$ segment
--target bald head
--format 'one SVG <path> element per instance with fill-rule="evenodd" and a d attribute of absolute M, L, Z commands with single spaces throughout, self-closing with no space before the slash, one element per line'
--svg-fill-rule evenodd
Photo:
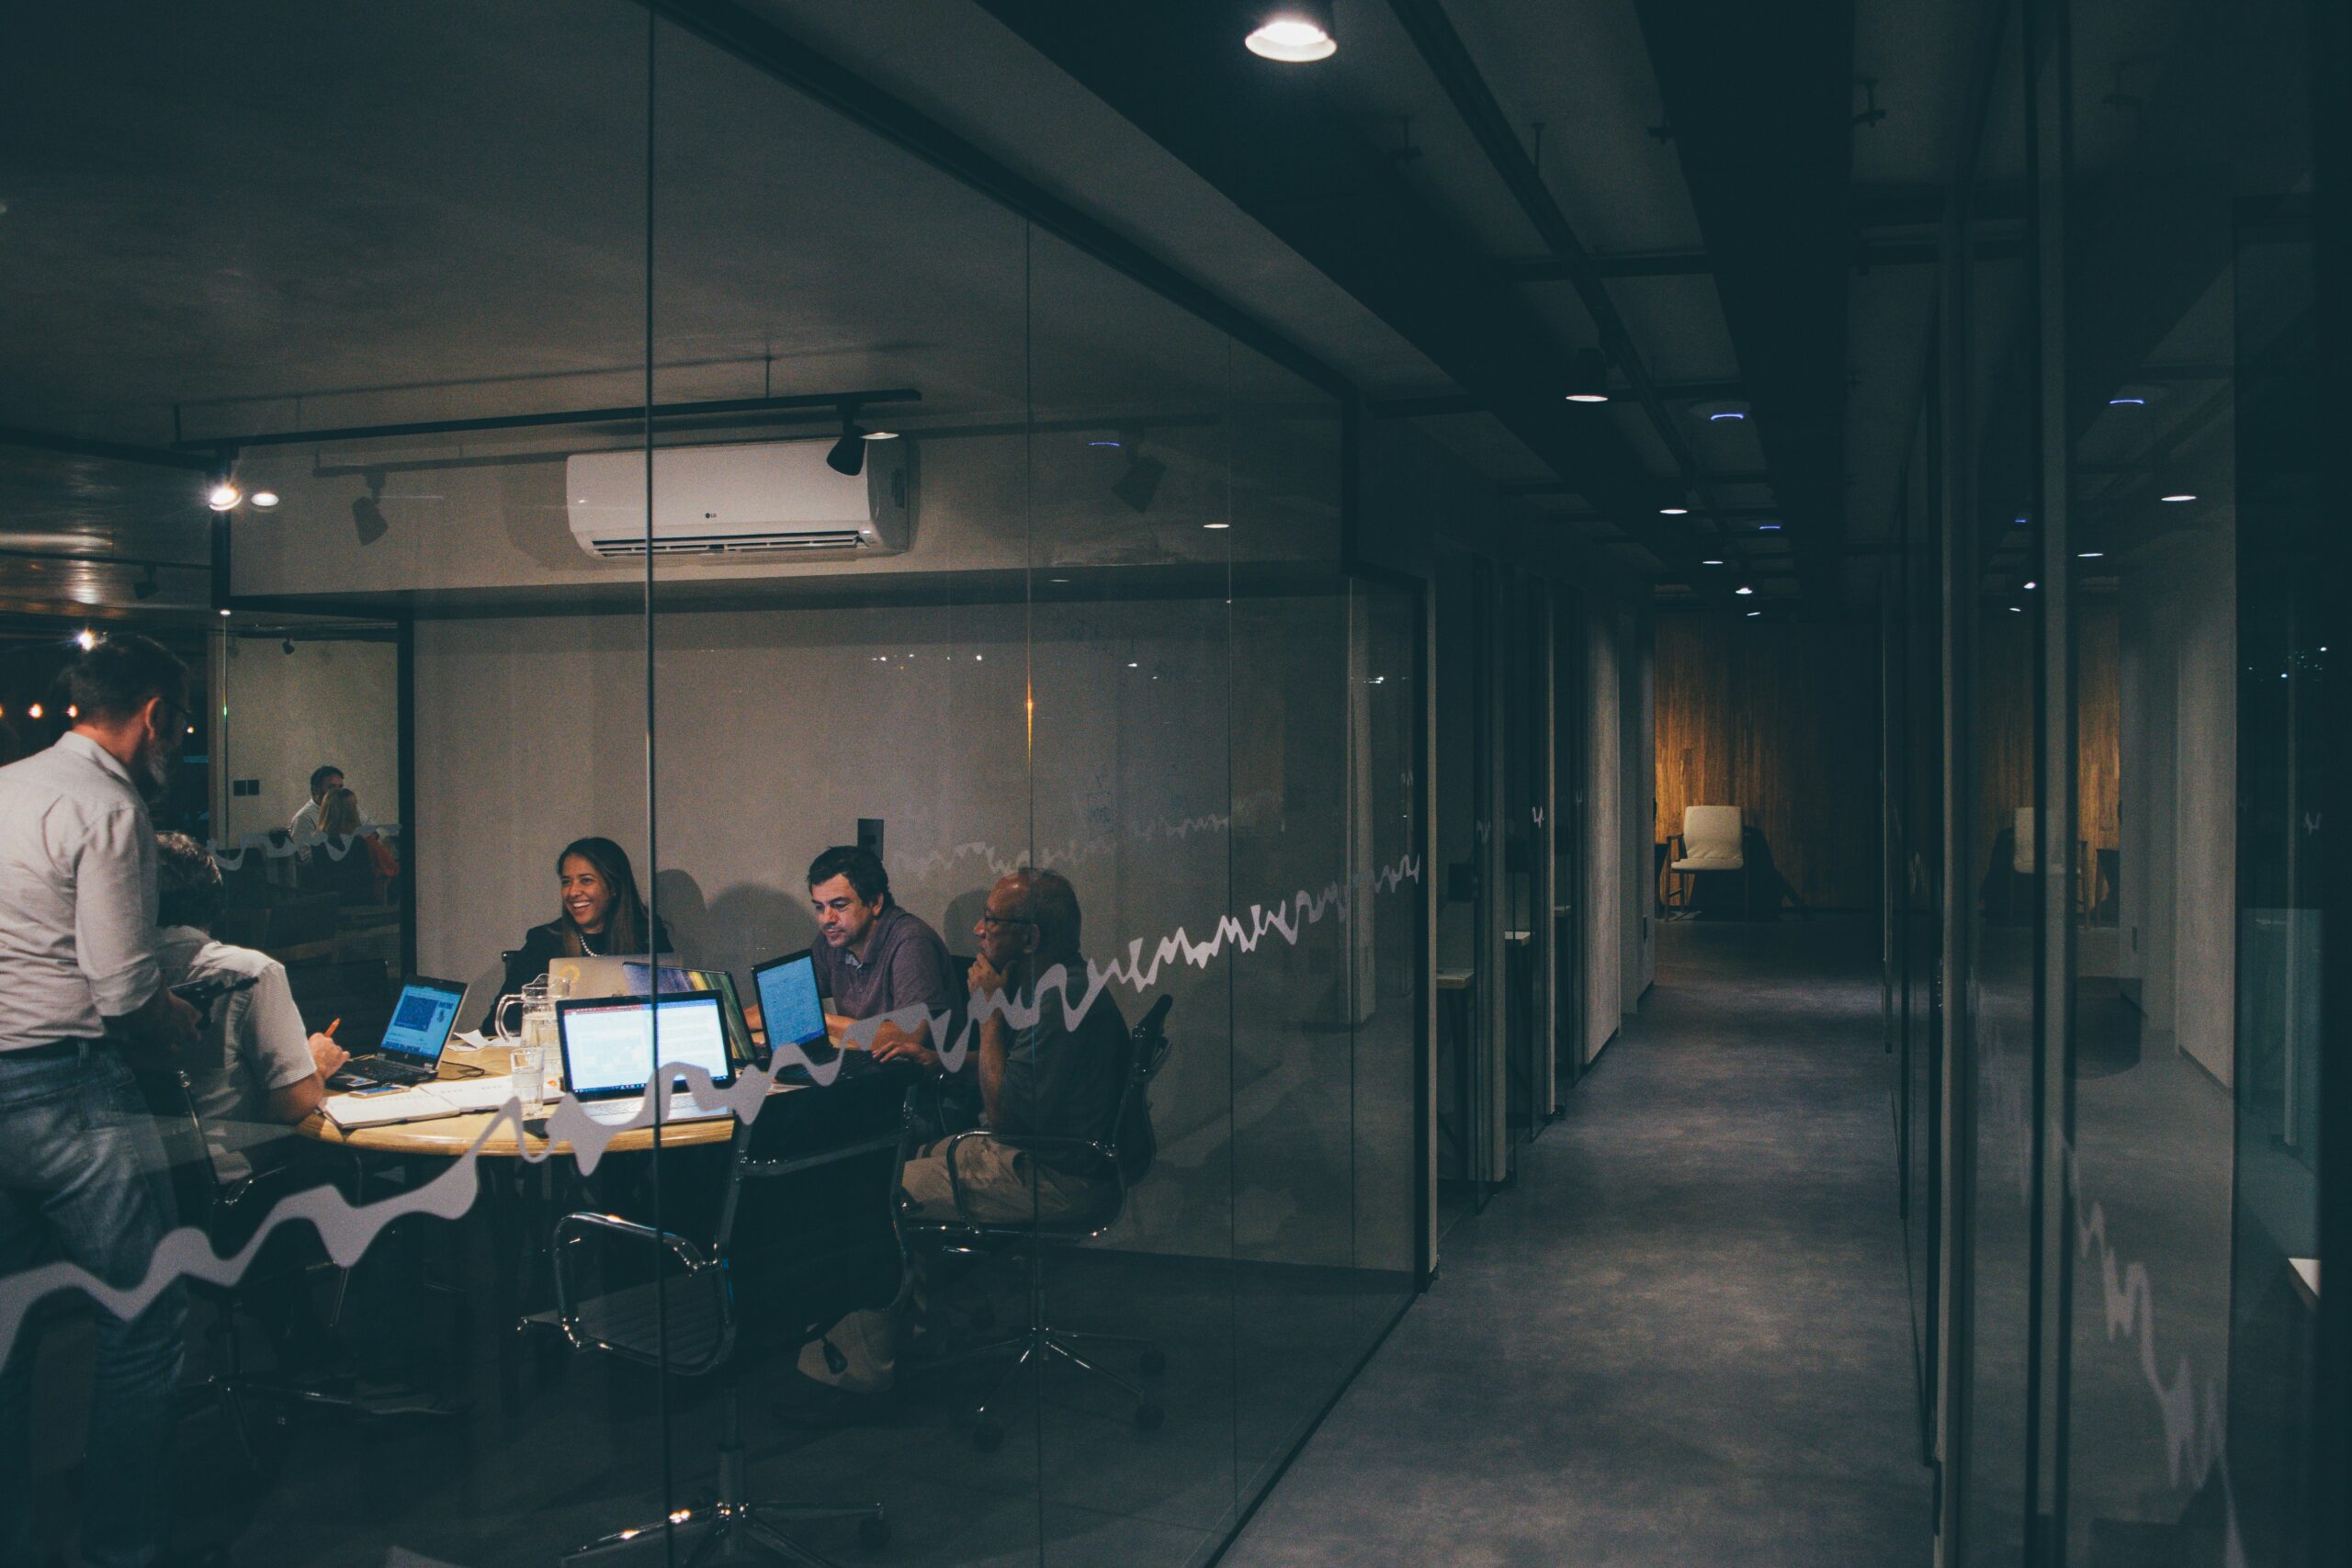
<path fill-rule="evenodd" d="M 1081 911 L 1071 883 L 1057 872 L 1023 867 L 1003 876 L 996 886 L 1004 898 L 1006 910 L 1030 925 L 1037 932 L 1036 954 L 1042 963 L 1050 964 L 1076 957 L 1080 950 Z"/>

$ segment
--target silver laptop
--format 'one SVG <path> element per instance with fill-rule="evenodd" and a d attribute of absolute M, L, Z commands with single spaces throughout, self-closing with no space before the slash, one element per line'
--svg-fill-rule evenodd
<path fill-rule="evenodd" d="M 657 1007 L 659 1066 L 667 1070 L 688 1065 L 708 1073 L 714 1091 L 727 1089 L 735 1081 L 720 996 L 706 991 L 651 998 L 624 996 L 560 1001 L 559 1032 L 568 1092 L 594 1120 L 614 1125 L 635 1120 L 655 1075 Z M 699 1100 L 673 1071 L 665 1122 L 728 1116 L 728 1104 Z"/>

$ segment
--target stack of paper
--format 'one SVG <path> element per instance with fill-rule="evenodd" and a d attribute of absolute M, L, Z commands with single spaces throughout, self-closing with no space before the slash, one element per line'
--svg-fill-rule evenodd
<path fill-rule="evenodd" d="M 441 1080 L 403 1089 L 371 1093 L 331 1094 L 322 1104 L 323 1112 L 336 1126 L 347 1129 L 428 1120 L 494 1110 L 505 1105 L 514 1096 L 507 1078 L 503 1076 L 458 1080 Z"/>

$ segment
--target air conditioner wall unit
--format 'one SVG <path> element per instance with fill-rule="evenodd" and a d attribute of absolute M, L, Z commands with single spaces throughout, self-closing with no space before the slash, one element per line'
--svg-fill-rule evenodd
<path fill-rule="evenodd" d="M 574 454 L 565 459 L 566 507 L 573 537 L 586 553 L 603 558 L 718 556 L 776 559 L 800 556 L 836 558 L 901 554 L 910 541 L 913 506 L 913 444 L 904 438 L 867 442 L 864 474 L 842 476 L 825 463 L 833 438 L 667 447 L 654 451 L 651 529 L 647 528 L 645 455 L 641 449 Z"/>

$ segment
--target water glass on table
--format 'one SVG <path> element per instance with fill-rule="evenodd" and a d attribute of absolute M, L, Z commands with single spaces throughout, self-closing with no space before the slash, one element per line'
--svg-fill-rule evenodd
<path fill-rule="evenodd" d="M 544 1097 L 544 1046 L 519 1040 L 510 1047 L 509 1074 L 511 1092 L 519 1102 L 524 1118 L 535 1118 L 541 1113 Z"/>

